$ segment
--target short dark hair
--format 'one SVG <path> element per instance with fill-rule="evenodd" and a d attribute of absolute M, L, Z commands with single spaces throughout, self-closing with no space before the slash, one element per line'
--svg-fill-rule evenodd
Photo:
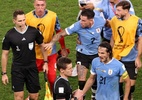
<path fill-rule="evenodd" d="M 58 59 L 56 65 L 58 70 L 60 71 L 60 69 L 64 69 L 64 71 L 67 67 L 66 68 L 67 65 L 72 63 L 72 62 L 69 58 L 65 57 L 62 57 Z"/>
<path fill-rule="evenodd" d="M 111 55 L 108 56 L 111 58 L 113 57 L 112 51 L 112 48 L 110 44 L 111 43 L 109 43 L 105 41 L 103 42 L 98 46 L 101 47 L 108 49 L 105 51 L 107 52 Z"/>
<path fill-rule="evenodd" d="M 129 12 L 131 6 L 129 1 L 121 1 L 115 6 L 117 7 L 121 6 L 123 7 L 121 8 L 125 10 L 126 8 Z"/>
<path fill-rule="evenodd" d="M 21 15 L 25 14 L 23 10 L 15 10 L 13 14 L 13 19 L 16 19 L 17 17 L 17 15 Z"/>
<path fill-rule="evenodd" d="M 93 10 L 89 9 L 84 9 L 81 13 L 82 16 L 85 16 L 89 19 L 93 19 L 95 15 L 95 12 Z"/>

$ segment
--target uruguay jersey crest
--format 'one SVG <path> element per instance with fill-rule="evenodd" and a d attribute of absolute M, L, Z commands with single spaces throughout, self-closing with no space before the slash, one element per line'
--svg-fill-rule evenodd
<path fill-rule="evenodd" d="M 112 75 L 113 71 L 112 69 L 109 69 L 108 72 L 109 75 Z"/>
<path fill-rule="evenodd" d="M 98 27 L 96 30 L 97 33 L 100 33 L 101 31 L 100 27 L 99 29 Z"/>

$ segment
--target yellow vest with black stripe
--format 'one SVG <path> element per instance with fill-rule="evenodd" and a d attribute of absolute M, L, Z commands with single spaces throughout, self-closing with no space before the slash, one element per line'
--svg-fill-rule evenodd
<path fill-rule="evenodd" d="M 44 43 L 47 43 L 51 41 L 54 34 L 56 19 L 56 15 L 57 17 L 56 13 L 52 12 L 53 11 L 48 10 L 48 12 L 44 17 L 40 18 L 36 18 L 33 13 L 33 11 L 30 12 L 26 14 L 26 24 L 30 26 L 32 26 L 40 30 L 44 38 Z M 43 59 L 43 58 L 39 45 L 36 44 L 35 48 L 36 54 L 36 58 L 39 59 Z M 51 52 L 52 51 L 47 51 L 48 56 Z"/>
<path fill-rule="evenodd" d="M 138 22 L 139 18 L 137 16 L 133 15 L 132 15 L 128 18 L 130 19 L 124 20 L 123 21 L 116 18 L 116 16 L 112 18 L 112 21 L 111 19 L 110 23 L 112 30 L 112 35 L 114 42 L 113 50 L 113 54 L 114 58 L 118 59 L 119 61 L 121 58 L 122 57 L 127 56 L 131 50 L 134 46 L 135 42 L 135 37 L 138 24 Z"/>

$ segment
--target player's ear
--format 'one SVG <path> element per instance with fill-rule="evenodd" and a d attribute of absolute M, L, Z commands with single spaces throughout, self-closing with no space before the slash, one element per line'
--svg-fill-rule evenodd
<path fill-rule="evenodd" d="M 61 68 L 60 71 L 62 74 L 64 71 L 64 69 Z"/>
<path fill-rule="evenodd" d="M 15 19 L 12 20 L 15 25 Z"/>
<path fill-rule="evenodd" d="M 90 23 L 93 24 L 93 19 L 89 19 Z"/>

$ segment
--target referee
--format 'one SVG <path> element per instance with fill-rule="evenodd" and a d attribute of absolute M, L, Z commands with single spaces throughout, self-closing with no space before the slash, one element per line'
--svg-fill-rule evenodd
<path fill-rule="evenodd" d="M 21 10 L 16 10 L 13 14 L 13 23 L 15 24 L 14 28 L 10 29 L 6 34 L 3 40 L 2 45 L 2 56 L 1 60 L 2 72 L 2 81 L 5 86 L 8 82 L 9 81 L 8 78 L 6 69 L 8 61 L 8 55 L 10 51 L 10 47 L 12 49 L 12 53 L 13 55 L 11 72 L 12 84 L 12 88 L 14 92 L 14 100 L 23 100 L 24 98 L 24 83 L 26 86 L 27 91 L 28 89 L 30 100 L 38 100 L 38 92 L 40 89 L 39 79 L 38 72 L 36 65 L 35 48 L 35 41 L 41 48 L 42 52 L 44 56 L 44 60 L 45 62 L 43 66 L 43 71 L 46 71 L 47 69 L 47 60 L 45 51 L 43 47 L 44 46 L 43 42 L 43 38 L 40 32 L 36 29 L 25 24 L 25 16 L 23 11 Z"/>

